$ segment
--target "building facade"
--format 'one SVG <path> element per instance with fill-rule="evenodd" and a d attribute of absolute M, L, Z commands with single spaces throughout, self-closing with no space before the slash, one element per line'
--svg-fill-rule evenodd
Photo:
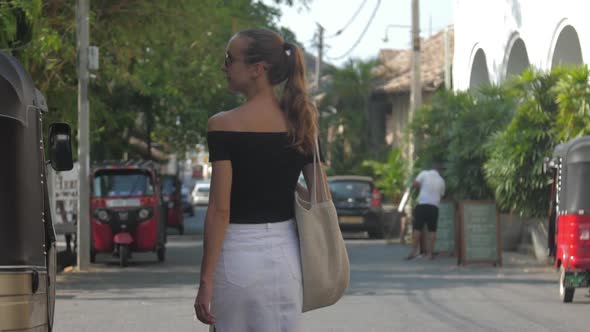
<path fill-rule="evenodd" d="M 588 17 L 589 1 L 583 0 L 456 0 L 454 4 L 455 38 L 453 69 L 453 86 L 455 90 L 465 90 L 485 84 L 499 84 L 512 76 L 517 75 L 530 66 L 545 71 L 559 65 L 582 65 L 590 60 L 590 21 Z"/>
<path fill-rule="evenodd" d="M 373 71 L 375 79 L 369 102 L 369 121 L 371 149 L 378 152 L 387 146 L 401 147 L 404 141 L 405 129 L 408 123 L 410 104 L 412 57 L 412 49 L 397 50 L 393 49 L 384 49 L 379 52 L 376 66 Z M 437 90 L 451 84 L 450 73 L 452 64 L 454 27 L 450 26 L 427 38 L 421 39 L 421 71 L 422 103 L 428 104 Z"/>

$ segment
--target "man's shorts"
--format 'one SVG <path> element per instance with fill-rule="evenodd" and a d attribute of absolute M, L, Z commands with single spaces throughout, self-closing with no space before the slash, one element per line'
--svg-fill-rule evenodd
<path fill-rule="evenodd" d="M 415 207 L 414 214 L 413 231 L 422 231 L 425 224 L 427 227 L 429 232 L 436 232 L 437 228 L 438 214 L 438 207 L 433 205 L 427 204 L 419 204 Z"/>

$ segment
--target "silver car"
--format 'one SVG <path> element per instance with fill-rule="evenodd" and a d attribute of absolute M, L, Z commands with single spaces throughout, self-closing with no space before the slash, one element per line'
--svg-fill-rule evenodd
<path fill-rule="evenodd" d="M 209 201 L 209 199 L 210 183 L 206 182 L 205 182 L 196 183 L 191 195 L 193 205 L 207 205 Z"/>

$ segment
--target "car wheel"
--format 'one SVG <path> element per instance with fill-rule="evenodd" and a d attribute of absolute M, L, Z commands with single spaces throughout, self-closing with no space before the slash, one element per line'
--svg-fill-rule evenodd
<path fill-rule="evenodd" d="M 163 262 L 165 259 L 165 247 L 161 247 L 157 249 L 157 257 L 159 262 Z"/>
<path fill-rule="evenodd" d="M 385 234 L 381 226 L 380 226 L 375 229 L 371 230 L 368 231 L 369 237 L 375 239 L 383 239 Z"/>
<path fill-rule="evenodd" d="M 119 248 L 119 252 L 120 266 L 122 267 L 126 267 L 128 264 L 128 251 L 129 249 L 127 245 L 120 245 Z"/>
<path fill-rule="evenodd" d="M 575 288 L 571 287 L 565 287 L 565 277 L 566 273 L 565 269 L 562 265 L 560 268 L 559 290 L 560 299 L 565 303 L 569 303 L 572 302 L 574 296 L 575 290 Z"/>

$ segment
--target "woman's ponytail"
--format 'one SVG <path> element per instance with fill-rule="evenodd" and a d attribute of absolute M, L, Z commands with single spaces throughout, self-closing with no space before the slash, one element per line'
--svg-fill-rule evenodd
<path fill-rule="evenodd" d="M 315 141 L 318 133 L 317 116 L 317 109 L 308 95 L 307 90 L 305 76 L 305 67 L 303 53 L 298 47 L 290 43 L 285 43 L 284 49 L 288 65 L 286 81 L 280 103 L 282 109 L 286 112 L 290 128 L 289 133 L 292 139 L 293 145 L 300 151 L 306 154 L 313 153 Z"/>

